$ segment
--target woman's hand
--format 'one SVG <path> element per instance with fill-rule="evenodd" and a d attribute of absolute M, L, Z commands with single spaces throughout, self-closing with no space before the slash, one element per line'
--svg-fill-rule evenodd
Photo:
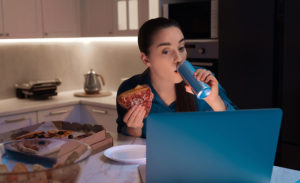
<path fill-rule="evenodd" d="M 139 105 L 135 105 L 126 113 L 123 119 L 124 122 L 127 126 L 128 127 L 127 130 L 128 133 L 133 136 L 141 136 L 142 132 L 142 128 L 144 124 L 143 125 L 143 120 L 146 113 L 146 111 L 144 107 Z"/>
<path fill-rule="evenodd" d="M 219 95 L 218 80 L 215 78 L 211 72 L 205 69 L 197 69 L 194 74 L 194 75 L 196 79 L 205 83 L 209 86 L 211 87 L 211 93 L 205 98 L 204 99 L 212 108 L 215 111 L 222 111 L 226 110 L 225 104 Z M 192 93 L 191 86 L 186 86 L 186 91 Z"/>

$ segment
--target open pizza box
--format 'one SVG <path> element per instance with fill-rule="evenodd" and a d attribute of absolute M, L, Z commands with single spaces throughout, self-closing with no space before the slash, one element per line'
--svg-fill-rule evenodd
<path fill-rule="evenodd" d="M 54 121 L 50 122 L 44 122 L 27 127 L 0 134 L 0 142 L 5 142 L 10 140 L 19 139 L 26 135 L 31 133 L 35 134 L 35 132 L 42 132 L 46 135 L 49 131 L 54 132 L 58 132 L 57 136 L 52 137 L 55 138 L 66 138 L 64 139 L 70 138 L 74 139 L 79 140 L 91 146 L 93 150 L 92 152 L 93 154 L 104 150 L 109 147 L 113 146 L 113 139 L 111 135 L 107 133 L 105 129 L 102 125 L 98 125 L 82 124 L 74 122 L 73 123 L 64 121 Z"/>

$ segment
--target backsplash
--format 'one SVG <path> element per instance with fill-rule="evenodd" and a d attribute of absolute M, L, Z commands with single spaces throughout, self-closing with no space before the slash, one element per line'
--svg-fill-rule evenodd
<path fill-rule="evenodd" d="M 140 54 L 138 49 L 137 40 L 134 38 L 127 41 L 123 40 L 119 41 L 112 37 L 113 41 L 103 40 L 87 40 L 83 38 L 74 41 L 60 42 L 12 42 L 4 43 L 0 42 L 0 99 L 3 99 L 15 97 L 15 91 L 14 84 L 18 83 L 22 83 L 30 81 L 43 80 L 58 78 L 62 80 L 62 85 L 58 86 L 58 92 L 72 90 L 83 89 L 84 75 L 88 70 L 92 68 L 104 77 L 106 84 L 103 88 L 105 90 L 112 90 L 116 91 L 122 79 L 141 72 L 146 68 L 140 60 Z"/>

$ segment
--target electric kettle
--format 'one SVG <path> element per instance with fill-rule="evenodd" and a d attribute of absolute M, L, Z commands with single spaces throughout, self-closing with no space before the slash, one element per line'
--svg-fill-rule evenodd
<path fill-rule="evenodd" d="M 105 85 L 104 79 L 103 76 L 97 73 L 92 69 L 88 72 L 88 73 L 84 75 L 85 79 L 84 85 L 84 89 L 85 93 L 90 94 L 95 94 L 100 92 L 101 88 L 101 84 L 98 77 L 100 77 L 103 85 Z"/>

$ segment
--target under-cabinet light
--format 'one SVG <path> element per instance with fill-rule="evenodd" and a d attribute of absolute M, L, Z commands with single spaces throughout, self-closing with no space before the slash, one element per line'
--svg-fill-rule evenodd
<path fill-rule="evenodd" d="M 81 43 L 98 42 L 137 42 L 137 37 L 135 36 L 133 37 L 92 37 L 68 38 L 35 38 L 17 39 L 0 39 L 0 44 L 5 43 L 70 43 L 74 42 L 78 43 L 83 42 Z"/>

